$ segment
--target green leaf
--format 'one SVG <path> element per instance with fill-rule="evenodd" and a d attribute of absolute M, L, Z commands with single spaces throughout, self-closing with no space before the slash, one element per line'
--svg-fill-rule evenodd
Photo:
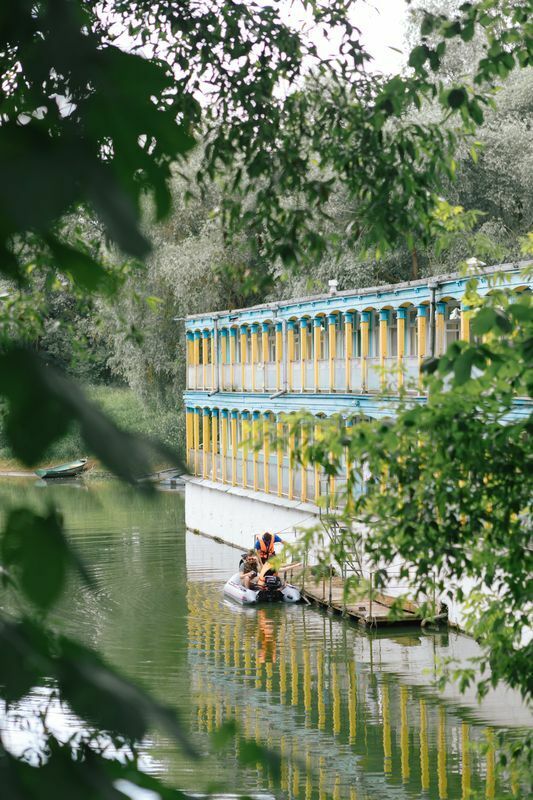
<path fill-rule="evenodd" d="M 56 512 L 52 511 L 46 516 L 41 516 L 25 508 L 11 510 L 7 519 L 1 544 L 1 552 L 4 563 L 10 567 L 14 567 L 18 573 L 21 587 L 27 597 L 34 603 L 44 609 L 48 609 L 60 595 L 64 584 L 67 567 L 70 560 L 68 545 L 63 534 L 61 522 Z"/>
<path fill-rule="evenodd" d="M 43 676 L 49 676 L 51 672 L 49 661 L 49 651 L 50 647 L 48 639 L 42 628 L 26 619 L 19 622 L 11 622 L 0 618 L 0 684 L 2 696 L 7 703 L 16 702 L 26 695 L 33 687 L 41 683 Z"/>
<path fill-rule="evenodd" d="M 494 329 L 497 323 L 496 318 L 496 312 L 493 308 L 487 307 L 483 307 L 475 316 L 471 323 L 472 331 L 477 335 L 483 335 Z"/>
<path fill-rule="evenodd" d="M 140 740 L 151 725 L 163 728 L 180 743 L 185 753 L 192 758 L 196 758 L 196 752 L 180 722 L 177 711 L 156 701 L 142 689 L 124 678 L 99 656 L 87 648 L 62 636 L 58 641 L 60 656 L 57 666 L 59 686 L 73 710 L 85 720 L 102 729 L 121 734 L 132 740 Z"/>
<path fill-rule="evenodd" d="M 45 240 L 49 247 L 55 260 L 55 265 L 58 270 L 71 276 L 74 282 L 79 286 L 89 291 L 97 290 L 105 286 L 109 289 L 115 287 L 115 280 L 113 274 L 106 271 L 97 261 L 87 254 L 71 246 L 60 241 L 56 237 L 48 236 Z"/>
<path fill-rule="evenodd" d="M 416 69 L 420 69 L 423 65 L 429 56 L 429 48 L 425 45 L 418 45 L 411 51 L 408 62 L 408 65 Z"/>
<path fill-rule="evenodd" d="M 454 362 L 453 366 L 454 370 L 455 382 L 458 385 L 462 385 L 470 380 L 472 367 L 475 359 L 476 353 L 473 348 L 469 348 L 460 354 Z"/>
<path fill-rule="evenodd" d="M 452 89 L 448 94 L 447 99 L 447 103 L 449 107 L 455 109 L 460 107 L 466 103 L 468 98 L 466 90 L 462 87 Z"/>

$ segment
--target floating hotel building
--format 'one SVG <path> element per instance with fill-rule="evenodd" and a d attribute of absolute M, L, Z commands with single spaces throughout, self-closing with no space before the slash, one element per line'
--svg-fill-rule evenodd
<path fill-rule="evenodd" d="M 318 467 L 297 465 L 291 457 L 291 438 L 286 449 L 271 446 L 271 439 L 283 440 L 285 415 L 305 409 L 320 419 L 336 413 L 374 418 L 393 416 L 402 390 L 412 396 L 412 403 L 426 402 L 420 388 L 421 365 L 426 356 L 443 354 L 450 343 L 458 339 L 469 340 L 472 310 L 463 302 L 468 278 L 457 274 L 372 288 L 337 292 L 334 281 L 329 294 L 270 303 L 237 310 L 189 316 L 186 321 L 187 350 L 186 429 L 187 459 L 191 477 L 187 483 L 186 520 L 188 527 L 248 547 L 258 529 L 277 531 L 316 523 L 319 498 L 335 489 L 334 482 L 322 475 Z M 526 264 L 504 264 L 476 274 L 480 296 L 502 285 L 517 291 L 531 290 L 521 271 Z M 514 414 L 529 413 L 530 400 L 517 397 Z M 260 449 L 247 445 L 250 440 L 263 443 Z"/>

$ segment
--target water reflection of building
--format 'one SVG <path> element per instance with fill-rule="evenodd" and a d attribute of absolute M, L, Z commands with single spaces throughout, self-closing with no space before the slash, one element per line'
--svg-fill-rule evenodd
<path fill-rule="evenodd" d="M 434 798 L 467 798 L 473 789 L 488 799 L 498 797 L 493 727 L 481 721 L 469 721 L 468 712 L 460 712 L 451 704 L 439 702 L 427 687 L 406 684 L 401 662 L 401 648 L 410 647 L 421 651 L 424 634 L 417 632 L 395 640 L 369 637 L 341 621 L 298 607 L 256 610 L 221 605 L 220 595 L 204 583 L 190 583 L 188 597 L 190 615 L 189 652 L 199 731 L 210 732 L 228 718 L 236 718 L 245 736 L 274 749 L 281 754 L 283 792 L 290 798 L 383 798 L 423 796 Z M 259 764 L 255 789 L 266 788 L 268 774 Z M 440 634 L 436 634 L 426 652 L 439 648 Z M 365 641 L 374 649 L 362 650 L 358 642 Z M 382 665 L 381 653 L 386 652 L 389 665 Z M 387 641 L 387 647 L 379 649 L 379 641 Z M 396 663 L 393 669 L 392 652 L 396 651 Z"/>

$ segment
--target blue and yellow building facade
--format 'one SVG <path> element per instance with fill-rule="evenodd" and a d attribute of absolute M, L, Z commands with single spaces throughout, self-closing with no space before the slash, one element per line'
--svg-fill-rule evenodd
<path fill-rule="evenodd" d="M 335 414 L 373 418 L 393 417 L 400 393 L 407 392 L 414 403 L 425 402 L 420 383 L 421 365 L 426 356 L 443 354 L 451 342 L 458 339 L 469 340 L 472 309 L 464 302 L 468 277 L 454 274 L 416 281 L 270 303 L 237 310 L 190 316 L 186 321 L 187 353 L 187 388 L 185 393 L 187 462 L 190 472 L 198 478 L 302 502 L 315 502 L 336 488 L 317 468 L 294 463 L 290 453 L 294 444 L 284 428 L 289 414 L 305 409 L 317 417 L 316 435 L 319 435 L 320 419 Z M 501 284 L 518 292 L 532 289 L 523 279 L 522 264 L 506 264 L 484 270 L 478 277 L 478 293 L 482 296 Z M 516 398 L 516 414 L 526 412 L 529 400 Z"/>

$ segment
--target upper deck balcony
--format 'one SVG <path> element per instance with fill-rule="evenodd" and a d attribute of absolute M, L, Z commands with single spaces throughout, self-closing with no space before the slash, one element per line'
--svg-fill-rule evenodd
<path fill-rule="evenodd" d="M 187 319 L 187 388 L 191 390 L 260 393 L 273 394 L 279 391 L 306 393 L 371 393 L 385 390 L 395 394 L 401 389 L 416 390 L 422 361 L 429 355 L 440 355 L 457 339 L 469 340 L 471 310 L 463 301 L 468 278 L 457 274 L 432 279 L 356 291 L 344 292 L 258 306 L 231 312 L 192 316 Z M 521 263 L 488 269 L 478 276 L 480 296 L 504 284 L 517 291 L 529 290 L 520 274 Z"/>

